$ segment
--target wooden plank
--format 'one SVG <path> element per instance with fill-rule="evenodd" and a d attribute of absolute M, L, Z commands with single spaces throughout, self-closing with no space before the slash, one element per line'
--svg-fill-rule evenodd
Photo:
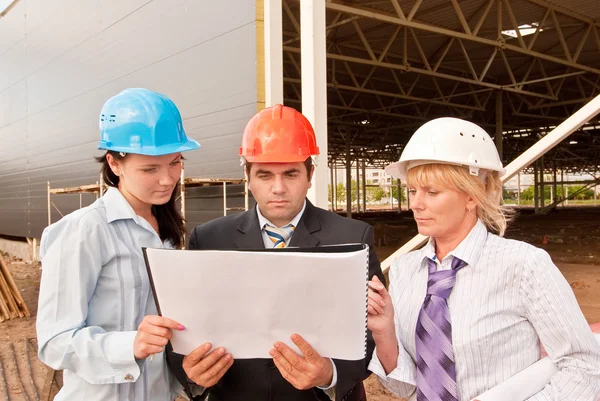
<path fill-rule="evenodd" d="M 8 307 L 11 312 L 10 317 L 12 318 L 30 316 L 30 313 L 22 297 L 18 288 L 15 283 L 9 270 L 8 269 L 8 264 L 0 254 L 0 292 L 3 295 Z"/>
<path fill-rule="evenodd" d="M 7 264 L 2 256 L 0 256 L 0 270 L 4 277 L 13 296 L 11 300 L 9 296 L 9 302 L 14 302 L 17 306 L 16 311 L 18 315 L 17 317 L 30 316 L 29 310 L 25 304 L 23 299 L 18 288 L 15 283 L 9 270 Z"/>
<path fill-rule="evenodd" d="M 52 390 L 52 386 L 55 380 L 55 376 L 56 372 L 53 368 L 48 368 L 44 385 L 41 396 L 41 400 L 44 401 L 51 401 L 50 398 Z"/>
<path fill-rule="evenodd" d="M 0 293 L 8 308 L 8 318 L 14 318 L 19 317 L 19 308 L 15 301 L 12 293 L 5 279 L 5 276 L 3 272 L 0 272 Z"/>
<path fill-rule="evenodd" d="M 17 377 L 19 386 L 21 393 L 21 394 L 25 400 L 26 401 L 30 401 L 29 397 L 25 391 L 25 387 L 22 381 L 21 376 L 17 363 L 16 355 L 13 343 L 11 342 L 9 345 L 10 347 L 14 371 Z"/>
<path fill-rule="evenodd" d="M 7 304 L 6 303 L 3 296 L 0 293 L 0 322 L 10 319 L 10 317 Z"/>
<path fill-rule="evenodd" d="M 200 178 L 188 177 L 184 179 L 185 186 L 219 186 L 223 184 L 223 183 L 240 185 L 245 183 L 244 179 L 217 178 Z"/>
<path fill-rule="evenodd" d="M 7 385 L 5 377 L 3 364 L 1 358 L 0 361 L 0 381 L 2 385 L 4 398 L 5 401 L 10 401 L 9 398 Z"/>
<path fill-rule="evenodd" d="M 88 193 L 98 193 L 100 188 L 100 184 L 91 184 L 89 185 L 84 185 L 75 187 L 57 188 L 50 189 L 50 194 L 65 194 Z"/>
<path fill-rule="evenodd" d="M 24 341 L 25 347 L 26 359 L 29 377 L 32 389 L 33 389 L 34 397 L 35 401 L 40 401 L 40 399 L 34 379 L 31 361 L 30 348 L 30 344 L 29 339 L 25 339 Z"/>

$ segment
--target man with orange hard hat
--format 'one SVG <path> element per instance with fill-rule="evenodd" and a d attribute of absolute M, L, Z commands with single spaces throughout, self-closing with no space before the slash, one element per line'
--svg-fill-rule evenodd
<path fill-rule="evenodd" d="M 275 105 L 259 112 L 251 119 L 244 130 L 240 155 L 246 170 L 249 188 L 256 202 L 256 207 L 246 212 L 220 218 L 196 227 L 190 236 L 189 249 L 216 250 L 282 248 L 287 246 L 308 247 L 354 243 L 365 243 L 369 245 L 369 277 L 375 275 L 384 280 L 379 261 L 374 250 L 374 232 L 371 226 L 363 222 L 342 217 L 313 205 L 306 197 L 314 170 L 313 158 L 319 154 L 314 131 L 309 121 L 295 109 L 281 105 Z M 316 401 L 359 401 L 367 399 L 362 382 L 370 373 L 367 368 L 375 345 L 369 332 L 366 358 L 359 361 L 338 360 L 321 357 L 301 335 L 293 334 L 290 339 L 303 353 L 299 354 L 281 342 L 276 342 L 270 352 L 272 359 L 254 359 L 234 360 L 227 350 L 217 344 L 203 344 L 184 358 L 171 352 L 168 356 L 171 369 L 193 400 L 226 401 Z"/>

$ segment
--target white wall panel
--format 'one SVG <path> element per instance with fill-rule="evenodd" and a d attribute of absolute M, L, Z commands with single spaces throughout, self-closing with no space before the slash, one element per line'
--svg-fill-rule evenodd
<path fill-rule="evenodd" d="M 102 105 L 107 98 L 128 87 L 144 87 L 165 93 L 179 106 L 187 133 L 202 144 L 201 150 L 186 154 L 186 175 L 209 177 L 242 177 L 237 154 L 244 125 L 256 111 L 257 93 L 256 70 L 256 20 L 254 2 L 218 2 L 203 0 L 21 0 L 0 22 L 0 235 L 39 236 L 46 223 L 46 182 L 51 181 L 52 187 L 66 187 L 96 183 L 99 165 L 92 158 L 101 154 L 96 148 L 98 137 L 98 116 Z M 192 202 L 187 202 L 193 213 L 188 216 L 191 225 L 221 214 L 220 202 Z M 61 210 L 68 212 L 79 206 L 79 195 L 54 197 Z M 93 196 L 84 195 L 84 205 L 93 201 Z M 53 221 L 61 216 L 54 210 Z"/>

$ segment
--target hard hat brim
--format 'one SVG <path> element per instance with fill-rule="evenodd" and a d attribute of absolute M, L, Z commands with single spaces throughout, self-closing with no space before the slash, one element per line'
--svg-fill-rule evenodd
<path fill-rule="evenodd" d="M 408 170 L 411 168 L 428 164 L 445 164 L 467 167 L 476 167 L 483 170 L 498 172 L 500 178 L 507 172 L 504 168 L 498 169 L 496 166 L 483 164 L 484 165 L 471 165 L 463 163 L 438 160 L 427 160 L 423 159 L 418 161 L 408 160 L 402 160 L 391 164 L 385 167 L 385 172 L 392 177 L 401 179 L 402 180 L 406 180 Z"/>
<path fill-rule="evenodd" d="M 102 141 L 99 142 L 98 149 L 101 149 L 110 151 L 153 156 L 159 156 L 193 150 L 200 148 L 200 144 L 195 140 L 188 138 L 187 142 L 180 144 L 171 144 L 155 147 L 156 146 L 140 147 L 122 147 L 112 146 Z"/>
<path fill-rule="evenodd" d="M 280 155 L 264 154 L 266 155 L 243 156 L 247 162 L 252 163 L 292 163 L 303 162 L 307 159 L 311 157 L 311 155 Z"/>

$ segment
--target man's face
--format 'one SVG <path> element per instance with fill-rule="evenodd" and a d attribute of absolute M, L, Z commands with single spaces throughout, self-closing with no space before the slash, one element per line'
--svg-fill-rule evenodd
<path fill-rule="evenodd" d="M 312 168 L 309 174 L 303 161 L 294 163 L 252 163 L 249 173 L 249 181 L 248 186 L 256 201 L 262 215 L 275 225 L 281 227 L 289 223 L 302 209 L 308 190 L 311 186 L 310 178 L 312 174 Z"/>

